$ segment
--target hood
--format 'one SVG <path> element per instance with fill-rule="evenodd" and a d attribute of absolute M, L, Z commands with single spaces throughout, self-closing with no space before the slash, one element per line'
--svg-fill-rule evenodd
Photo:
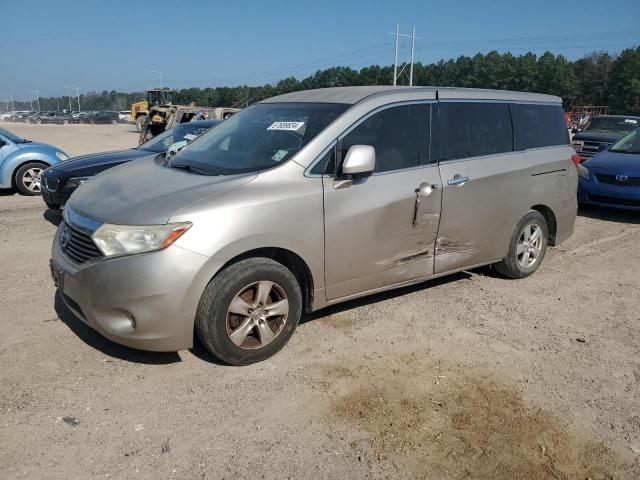
<path fill-rule="evenodd" d="M 583 165 L 590 169 L 597 169 L 604 172 L 609 171 L 612 173 L 623 173 L 632 176 L 636 176 L 640 177 L 640 154 L 630 154 L 618 153 L 607 151 L 603 151 L 592 158 L 583 162 Z"/>
<path fill-rule="evenodd" d="M 227 176 L 204 176 L 162 166 L 162 162 L 152 157 L 118 166 L 99 175 L 80 186 L 72 195 L 68 203 L 76 212 L 98 221 L 117 224 L 141 225 L 164 224 L 177 211 L 195 202 L 241 186 L 256 177 L 255 173 Z"/>
<path fill-rule="evenodd" d="M 159 154 L 147 150 L 131 149 L 118 151 L 108 152 L 92 154 L 75 157 L 60 163 L 55 166 L 54 170 L 74 177 L 79 176 L 93 176 L 107 169 L 135 159 L 150 156 L 154 156 Z"/>
<path fill-rule="evenodd" d="M 33 149 L 31 148 L 40 149 L 46 149 L 61 150 L 49 144 L 44 143 L 35 141 L 28 141 L 23 143 L 19 143 L 15 144 L 20 148 L 25 149 Z"/>
<path fill-rule="evenodd" d="M 611 132 L 597 132 L 583 131 L 577 133 L 573 136 L 572 140 L 594 141 L 596 142 L 613 143 L 617 141 L 630 132 L 623 133 Z"/>

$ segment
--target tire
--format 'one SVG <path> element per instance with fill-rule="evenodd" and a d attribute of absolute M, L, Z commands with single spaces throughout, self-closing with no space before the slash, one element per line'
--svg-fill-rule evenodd
<path fill-rule="evenodd" d="M 209 284 L 204 291 L 197 310 L 195 325 L 197 335 L 206 348 L 219 360 L 232 365 L 246 365 L 267 359 L 282 349 L 294 333 L 302 313 L 302 296 L 300 286 L 294 275 L 283 265 L 269 258 L 257 257 L 240 261 L 230 266 L 217 275 Z M 277 304 L 274 313 L 270 314 L 268 306 Z M 266 298 L 266 302 L 258 304 L 257 300 Z M 268 295 L 259 295 L 260 289 Z"/>
<path fill-rule="evenodd" d="M 146 115 L 139 115 L 135 120 L 135 124 L 137 132 L 140 133 L 142 130 L 143 125 L 146 120 Z"/>
<path fill-rule="evenodd" d="M 494 265 L 496 269 L 503 276 L 514 279 L 519 279 L 527 277 L 533 274 L 539 267 L 543 260 L 548 243 L 548 228 L 547 223 L 543 215 L 536 211 L 531 210 L 519 221 L 517 226 L 510 241 L 508 255 L 501 261 Z"/>
<path fill-rule="evenodd" d="M 41 194 L 39 177 L 43 170 L 49 166 L 41 162 L 29 162 L 19 168 L 16 172 L 14 177 L 15 185 L 21 194 L 29 196 L 36 196 Z M 32 178 L 32 182 L 28 180 Z"/>

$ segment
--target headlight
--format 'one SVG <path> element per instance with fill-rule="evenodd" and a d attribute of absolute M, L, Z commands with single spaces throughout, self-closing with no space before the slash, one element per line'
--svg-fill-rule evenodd
<path fill-rule="evenodd" d="M 57 151 L 56 150 L 55 155 L 59 160 L 64 161 L 68 159 L 70 157 L 60 151 Z"/>
<path fill-rule="evenodd" d="M 581 164 L 579 164 L 578 167 L 578 173 L 579 177 L 584 179 L 585 180 L 589 180 L 590 176 L 590 174 L 588 168 L 587 168 Z"/>
<path fill-rule="evenodd" d="M 84 177 L 74 177 L 69 179 L 64 185 L 68 188 L 76 188 L 90 179 L 92 177 L 86 176 Z"/>
<path fill-rule="evenodd" d="M 187 222 L 162 225 L 138 226 L 104 224 L 93 233 L 92 237 L 98 247 L 105 256 L 109 256 L 147 252 L 166 248 L 173 243 L 193 225 Z"/>

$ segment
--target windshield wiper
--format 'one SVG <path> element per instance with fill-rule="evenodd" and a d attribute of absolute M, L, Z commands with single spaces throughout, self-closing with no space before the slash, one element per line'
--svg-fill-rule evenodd
<path fill-rule="evenodd" d="M 169 167 L 186 171 L 190 173 L 192 173 L 200 175 L 208 175 L 208 172 L 204 169 L 203 169 L 186 164 L 169 164 Z"/>

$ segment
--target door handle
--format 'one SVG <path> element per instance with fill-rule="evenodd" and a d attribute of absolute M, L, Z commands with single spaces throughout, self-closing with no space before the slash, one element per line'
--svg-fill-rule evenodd
<path fill-rule="evenodd" d="M 453 178 L 448 180 L 447 179 L 447 184 L 451 186 L 457 185 L 460 186 L 464 185 L 465 183 L 469 181 L 469 177 L 467 176 L 463 176 L 459 174 L 455 174 Z"/>

